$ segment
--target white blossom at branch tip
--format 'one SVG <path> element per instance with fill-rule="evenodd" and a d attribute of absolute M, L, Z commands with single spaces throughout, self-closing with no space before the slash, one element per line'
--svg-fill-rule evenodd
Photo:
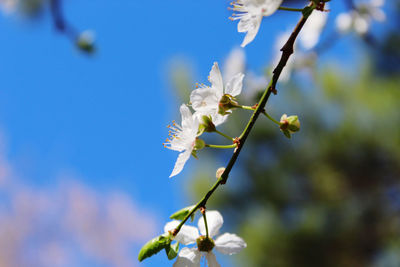
<path fill-rule="evenodd" d="M 226 121 L 228 115 L 223 115 L 219 114 L 219 103 L 222 97 L 226 94 L 234 97 L 240 94 L 242 89 L 244 74 L 238 73 L 235 75 L 224 85 L 221 73 L 217 62 L 215 62 L 211 70 L 209 75 L 209 79 L 211 86 L 200 85 L 198 89 L 193 90 L 190 96 L 190 100 L 192 107 L 195 111 L 194 115 L 200 118 L 203 116 L 211 116 L 213 122 L 216 127 Z"/>
<path fill-rule="evenodd" d="M 345 33 L 349 32 L 353 30 L 358 34 L 363 35 L 367 33 L 373 21 L 382 22 L 386 20 L 386 16 L 384 12 L 381 8 L 384 4 L 384 0 L 370 0 L 369 3 L 362 3 L 352 10 L 351 11 L 342 13 L 337 16 L 335 21 L 337 29 L 340 33 Z"/>
<path fill-rule="evenodd" d="M 218 267 L 220 266 L 216 259 L 216 257 L 212 250 L 207 252 L 202 252 L 197 249 L 199 248 L 189 248 L 185 247 L 180 250 L 177 259 L 173 266 L 176 267 L 200 267 L 201 256 L 205 256 L 209 267 Z M 225 233 L 216 238 L 214 242 L 215 246 L 214 248 L 221 253 L 229 255 L 239 253 L 244 248 L 248 246 L 243 239 L 234 234 L 229 233 Z M 206 211 L 206 214 L 208 225 L 209 234 L 210 238 L 217 234 L 223 223 L 222 215 L 217 211 Z M 182 226 L 181 231 L 185 231 L 186 238 L 189 240 L 196 240 L 199 236 L 197 229 L 188 231 L 187 229 L 183 230 L 185 226 Z M 205 235 L 205 226 L 203 217 L 201 217 L 198 222 L 199 229 L 202 235 Z M 177 226 L 179 222 L 177 221 L 172 221 L 165 226 L 165 230 L 171 230 Z M 175 239 L 178 243 L 179 232 Z M 190 225 L 185 227 L 191 227 Z"/>
<path fill-rule="evenodd" d="M 243 47 L 250 43 L 254 39 L 257 34 L 260 27 L 261 21 L 264 16 L 270 16 L 278 9 L 282 2 L 282 0 L 237 0 L 232 3 L 233 10 L 238 12 L 240 12 L 236 14 L 234 13 L 231 18 L 233 20 L 239 20 L 238 27 L 238 32 L 245 32 L 246 35 L 241 45 Z"/>
<path fill-rule="evenodd" d="M 199 121 L 197 116 L 194 116 L 186 105 L 182 104 L 180 108 L 180 111 L 182 119 L 181 126 L 173 122 L 172 126 L 168 126 L 170 130 L 169 134 L 170 136 L 164 144 L 164 147 L 173 150 L 181 152 L 178 157 L 173 170 L 170 176 L 171 177 L 175 176 L 181 172 L 186 162 L 190 157 L 195 146 L 196 140 L 198 136 Z"/>

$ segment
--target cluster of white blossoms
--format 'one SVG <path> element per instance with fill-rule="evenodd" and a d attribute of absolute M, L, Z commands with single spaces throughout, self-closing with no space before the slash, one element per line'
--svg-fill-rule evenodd
<path fill-rule="evenodd" d="M 180 105 L 181 124 L 173 123 L 170 127 L 170 136 L 164 144 L 166 148 L 180 152 L 170 177 L 177 175 L 183 170 L 185 164 L 191 155 L 197 158 L 197 151 L 205 147 L 218 148 L 237 148 L 241 142 L 240 138 L 233 138 L 217 130 L 216 127 L 224 123 L 233 110 L 239 108 L 258 112 L 264 115 L 279 126 L 280 131 L 288 138 L 300 129 L 300 122 L 298 116 L 294 115 L 290 116 L 283 114 L 278 122 L 261 107 L 256 105 L 250 106 L 239 105 L 236 98 L 242 91 L 244 81 L 247 91 L 244 97 L 248 99 L 257 90 L 263 87 L 265 98 L 267 81 L 264 76 L 258 77 L 250 72 L 245 82 L 245 55 L 242 49 L 234 49 L 230 55 L 224 69 L 224 81 L 218 63 L 214 63 L 208 77 L 209 85 L 200 84 L 191 92 L 189 104 Z M 214 239 L 223 223 L 222 215 L 217 211 L 205 211 L 205 205 L 208 199 L 218 186 L 227 181 L 220 178 L 226 169 L 221 167 L 217 172 L 217 182 L 207 193 L 203 199 L 195 205 L 182 209 L 169 217 L 174 220 L 165 225 L 163 234 L 149 241 L 141 250 L 138 257 L 140 261 L 153 255 L 164 249 L 169 259 L 177 257 L 173 267 L 200 267 L 202 258 L 206 260 L 208 266 L 219 267 L 213 248 L 221 253 L 231 255 L 239 252 L 247 246 L 246 241 L 234 234 L 226 233 Z M 308 66 L 313 66 L 315 57 L 315 48 L 319 41 L 321 33 L 328 20 L 327 3 L 323 1 L 313 1 L 306 7 L 302 9 L 281 7 L 283 0 L 237 0 L 231 4 L 235 13 L 231 19 L 239 20 L 238 31 L 246 34 L 241 46 L 243 47 L 253 41 L 259 30 L 263 17 L 272 15 L 277 9 L 299 12 L 308 20 L 298 35 L 298 42 L 292 45 L 295 52 L 286 62 L 279 51 L 287 41 L 292 32 L 286 32 L 278 37 L 275 47 L 278 57 L 274 58 L 274 66 L 283 58 L 285 68 L 280 69 L 279 82 L 288 81 L 292 69 L 303 69 Z M 353 28 L 360 33 L 366 33 L 372 20 L 384 20 L 385 16 L 380 8 L 385 0 L 370 0 L 370 4 L 361 5 L 349 13 L 339 15 L 337 22 L 339 29 L 344 31 Z M 199 137 L 205 132 L 216 132 L 232 141 L 233 145 L 213 145 L 207 144 Z M 194 216 L 199 208 L 202 215 L 198 222 L 198 228 L 185 224 L 189 218 Z M 186 245 L 179 251 L 179 245 Z"/>
<path fill-rule="evenodd" d="M 217 62 L 215 62 L 209 74 L 209 80 L 212 86 L 206 86 L 202 85 L 191 93 L 190 97 L 190 101 L 195 112 L 195 115 L 200 118 L 204 116 L 210 116 L 214 125 L 217 126 L 225 122 L 230 113 L 230 109 L 229 105 L 224 105 L 225 101 L 229 101 L 241 93 L 244 74 L 238 73 L 232 77 L 229 81 L 224 84 L 220 70 Z"/>
<path fill-rule="evenodd" d="M 210 125 L 203 125 L 212 123 L 212 128 L 225 122 L 232 109 L 236 104 L 235 97 L 241 93 L 244 74 L 238 73 L 231 78 L 228 82 L 224 84 L 221 73 L 218 65 L 215 61 L 209 75 L 209 80 L 212 86 L 201 85 L 191 93 L 190 100 L 191 106 L 195 112 L 192 114 L 189 108 L 186 104 L 181 104 L 180 111 L 182 119 L 181 126 L 173 122 L 172 126 L 168 126 L 170 129 L 170 136 L 163 145 L 167 148 L 180 152 L 170 177 L 173 177 L 181 172 L 186 162 L 190 157 L 190 155 L 196 156 L 196 151 L 204 148 L 204 141 L 198 138 L 203 133 L 205 128 L 210 127 Z M 204 121 L 208 118 L 208 122 Z"/>
<path fill-rule="evenodd" d="M 207 235 L 206 227 L 203 216 L 198 220 L 198 228 L 184 225 L 174 239 L 176 241 L 184 245 L 188 245 L 197 244 L 197 247 L 185 247 L 180 250 L 178 257 L 173 266 L 176 267 L 200 267 L 200 262 L 203 255 L 206 259 L 209 267 L 218 267 L 221 265 L 217 262 L 215 254 L 211 251 L 215 248 L 219 253 L 230 255 L 238 253 L 243 249 L 247 247 L 247 245 L 243 239 L 234 234 L 229 233 L 225 233 L 219 236 L 214 241 L 213 237 L 217 235 L 223 223 L 223 216 L 217 211 L 206 211 L 205 214 L 207 219 L 208 231 L 208 238 Z M 165 225 L 164 230 L 167 233 L 173 230 L 179 225 L 179 221 L 171 221 Z"/>
<path fill-rule="evenodd" d="M 338 30 L 342 33 L 346 33 L 352 31 L 352 30 L 361 35 L 363 35 L 367 33 L 371 25 L 372 21 L 376 21 L 381 22 L 385 21 L 386 16 L 382 8 L 384 4 L 384 0 L 370 0 L 369 3 L 362 3 L 354 9 L 349 12 L 342 13 L 337 16 L 336 21 L 336 25 Z"/>

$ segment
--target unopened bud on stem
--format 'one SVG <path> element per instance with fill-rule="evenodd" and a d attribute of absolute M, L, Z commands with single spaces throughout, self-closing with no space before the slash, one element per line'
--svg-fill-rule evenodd
<path fill-rule="evenodd" d="M 219 108 L 218 112 L 220 115 L 224 115 L 232 113 L 230 111 L 231 109 L 239 107 L 239 105 L 235 98 L 232 96 L 228 94 L 224 94 L 226 95 L 223 95 L 219 102 Z"/>
<path fill-rule="evenodd" d="M 202 121 L 202 124 L 200 126 L 200 131 L 201 133 L 206 132 L 215 132 L 216 130 L 215 126 L 210 116 L 205 116 L 205 115 L 201 117 Z"/>
<path fill-rule="evenodd" d="M 280 128 L 286 137 L 291 138 L 291 134 L 300 130 L 300 122 L 297 115 L 291 116 L 288 117 L 286 114 L 283 114 L 280 120 Z"/>

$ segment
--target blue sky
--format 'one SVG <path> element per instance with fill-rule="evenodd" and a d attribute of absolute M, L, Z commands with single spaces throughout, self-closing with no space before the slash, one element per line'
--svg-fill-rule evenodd
<path fill-rule="evenodd" d="M 65 17 L 80 30 L 91 29 L 96 32 L 98 51 L 93 57 L 78 52 L 69 41 L 54 30 L 48 12 L 39 19 L 32 22 L 18 19 L 11 15 L 0 14 L 0 81 L 0 129 L 5 141 L 5 156 L 24 183 L 36 188 L 57 186 L 60 182 L 59 174 L 72 173 L 85 184 L 100 192 L 118 190 L 129 194 L 140 207 L 156 215 L 160 233 L 169 215 L 178 208 L 189 204 L 182 185 L 190 174 L 190 162 L 183 173 L 172 180 L 168 179 L 177 154 L 163 148 L 162 143 L 167 136 L 166 125 L 176 118 L 179 104 L 175 99 L 168 76 L 171 61 L 177 57 L 184 57 L 193 63 L 196 80 L 204 83 L 213 61 L 222 61 L 232 48 L 240 44 L 244 36 L 236 32 L 237 23 L 227 19 L 232 13 L 227 9 L 229 1 L 189 1 L 185 0 L 165 1 L 85 1 L 71 0 L 64 3 Z M 259 35 L 246 49 L 248 67 L 259 72 L 272 55 L 271 49 L 277 34 L 290 28 L 298 19 L 297 15 L 280 11 L 277 16 L 264 19 Z M 163 255 L 145 262 L 142 266 L 158 266 L 166 260 Z M 339 45 L 335 52 L 344 55 L 352 52 Z M 336 4 L 340 10 L 344 7 L 340 4 Z"/>

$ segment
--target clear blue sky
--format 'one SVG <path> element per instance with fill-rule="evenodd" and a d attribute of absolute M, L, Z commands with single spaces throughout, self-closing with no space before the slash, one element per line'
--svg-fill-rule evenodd
<path fill-rule="evenodd" d="M 178 154 L 163 148 L 162 143 L 167 136 L 166 125 L 176 118 L 179 103 L 174 98 L 173 91 L 168 82 L 168 64 L 175 56 L 183 56 L 191 60 L 196 67 L 196 77 L 200 83 L 205 81 L 213 61 L 222 61 L 231 49 L 241 43 L 243 35 L 236 32 L 237 23 L 229 20 L 228 1 L 205 0 L 201 1 L 176 0 L 172 1 L 85 1 L 71 0 L 64 3 L 64 12 L 67 19 L 79 29 L 92 29 L 96 32 L 98 51 L 92 58 L 78 52 L 68 40 L 54 30 L 48 13 L 38 20 L 31 23 L 0 14 L 0 129 L 6 140 L 6 158 L 15 167 L 25 183 L 38 187 L 59 184 L 53 177 L 65 170 L 76 173 L 82 178 L 84 183 L 100 191 L 121 190 L 127 193 L 144 209 L 157 215 L 160 232 L 170 213 L 188 204 L 182 185 L 190 174 L 190 162 L 183 173 L 172 180 L 168 178 Z M 264 19 L 259 35 L 246 49 L 249 68 L 258 71 L 270 58 L 275 36 L 293 25 L 299 16 L 280 11 L 281 15 Z M 158 266 L 166 261 L 163 255 L 145 262 L 142 266 Z"/>

